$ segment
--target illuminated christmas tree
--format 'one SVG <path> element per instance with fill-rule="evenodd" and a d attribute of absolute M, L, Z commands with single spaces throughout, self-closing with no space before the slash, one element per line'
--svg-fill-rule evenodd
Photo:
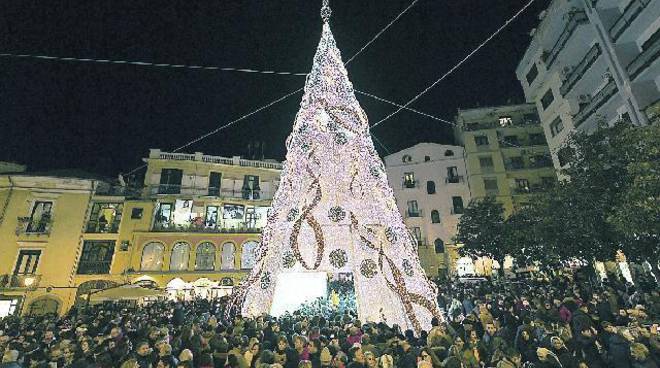
<path fill-rule="evenodd" d="M 415 239 L 406 228 L 398 211 L 392 191 L 388 184 L 384 166 L 375 149 L 369 133 L 368 119 L 358 102 L 329 25 L 330 9 L 325 3 L 322 12 L 324 21 L 322 35 L 292 132 L 286 141 L 288 151 L 279 187 L 275 195 L 261 245 L 256 252 L 257 262 L 250 275 L 234 292 L 234 302 L 239 303 L 243 315 L 254 316 L 270 312 L 277 289 L 297 293 L 295 282 L 288 285 L 277 285 L 283 274 L 353 274 L 359 317 L 364 321 L 385 322 L 416 330 L 429 329 L 432 316 L 441 317 L 436 302 L 436 288 L 426 277 L 418 258 Z"/>

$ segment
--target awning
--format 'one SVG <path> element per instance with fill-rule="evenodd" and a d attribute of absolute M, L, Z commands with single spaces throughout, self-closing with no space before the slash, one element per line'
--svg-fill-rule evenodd
<path fill-rule="evenodd" d="M 142 287 L 138 285 L 124 285 L 119 287 L 107 289 L 98 292 L 91 295 L 90 302 L 118 301 L 123 300 L 136 300 L 152 298 L 166 297 L 166 292 L 156 289 L 150 289 Z"/>

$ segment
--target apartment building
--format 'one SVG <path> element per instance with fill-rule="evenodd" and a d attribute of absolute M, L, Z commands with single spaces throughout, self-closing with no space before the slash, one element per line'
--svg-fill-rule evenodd
<path fill-rule="evenodd" d="M 393 189 L 397 204 L 406 225 L 417 239 L 419 256 L 423 267 L 429 276 L 446 276 L 455 272 L 455 261 L 458 257 L 453 239 L 459 219 L 464 207 L 470 199 L 470 193 L 467 185 L 465 162 L 463 156 L 463 147 L 430 143 L 421 143 L 387 156 L 384 159 L 390 185 Z"/>
<path fill-rule="evenodd" d="M 568 164 L 568 157 L 561 152 L 571 131 L 591 131 L 601 124 L 611 124 L 622 119 L 636 126 L 660 122 L 660 0 L 553 0 L 548 8 L 540 14 L 540 24 L 531 33 L 531 42 L 517 68 L 516 73 L 524 91 L 527 102 L 535 104 L 550 148 L 554 165 L 558 169 Z"/>

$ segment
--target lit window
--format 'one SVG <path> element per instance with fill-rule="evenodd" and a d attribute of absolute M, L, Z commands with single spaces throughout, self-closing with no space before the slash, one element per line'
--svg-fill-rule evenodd
<path fill-rule="evenodd" d="M 147 244 L 144 248 L 142 253 L 141 266 L 142 271 L 162 271 L 164 247 L 161 243 L 152 243 Z"/>
<path fill-rule="evenodd" d="M 499 120 L 499 125 L 503 127 L 509 126 L 512 125 L 512 118 L 510 117 L 500 117 Z"/>

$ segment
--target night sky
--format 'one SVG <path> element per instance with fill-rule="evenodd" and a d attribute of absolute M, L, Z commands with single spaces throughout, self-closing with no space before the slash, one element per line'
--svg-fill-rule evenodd
<path fill-rule="evenodd" d="M 0 160 L 27 164 L 30 170 L 79 169 L 111 177 L 139 166 L 151 147 L 168 151 L 304 85 L 304 77 L 152 68 L 144 67 L 0 58 Z M 0 53 L 23 53 L 85 58 L 132 60 L 180 64 L 211 65 L 308 73 L 321 31 L 319 12 L 321 0 L 254 0 L 88 1 L 0 0 Z M 421 0 L 347 68 L 354 87 L 403 104 L 452 67 L 526 3 L 522 0 Z M 550 0 L 539 0 L 472 60 L 411 106 L 452 121 L 457 109 L 523 101 L 522 90 L 513 72 L 530 41 L 529 30 L 538 24 L 537 14 L 547 6 Z M 265 157 L 283 160 L 285 153 L 284 142 L 289 133 L 302 96 L 297 95 L 185 150 L 225 156 L 244 155 L 251 139 L 265 141 Z M 345 61 L 409 4 L 410 0 L 331 0 L 333 32 Z M 423 141 L 452 143 L 451 131 L 442 123 L 408 112 L 402 112 L 372 131 L 393 152 Z M 357 95 L 372 124 L 393 111 L 395 107 Z"/>

